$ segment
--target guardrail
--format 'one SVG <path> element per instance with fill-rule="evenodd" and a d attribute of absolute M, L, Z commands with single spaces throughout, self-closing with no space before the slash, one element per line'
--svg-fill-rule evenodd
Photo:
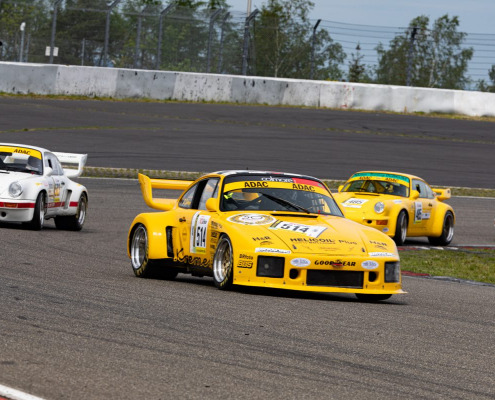
<path fill-rule="evenodd" d="M 357 109 L 375 111 L 410 112 L 458 114 L 472 116 L 495 116 L 495 93 L 395 86 L 339 82 L 317 81 L 211 74 L 73 66 L 0 62 L 0 92 L 17 94 L 72 95 L 95 97 L 126 98 L 145 98 L 161 100 L 204 101 L 258 104 L 302 106 L 342 109 Z"/>

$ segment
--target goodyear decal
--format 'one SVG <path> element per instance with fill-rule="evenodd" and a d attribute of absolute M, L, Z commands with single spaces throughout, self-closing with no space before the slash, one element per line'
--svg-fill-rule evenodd
<path fill-rule="evenodd" d="M 377 180 L 382 180 L 406 184 L 407 186 L 410 182 L 410 179 L 408 177 L 396 174 L 383 173 L 373 172 L 366 172 L 364 173 L 357 173 L 352 176 L 350 180 L 362 179 Z"/>
<path fill-rule="evenodd" d="M 38 151 L 33 149 L 23 147 L 5 146 L 0 146 L 0 152 L 16 154 L 22 154 L 40 159 L 41 161 L 42 157 L 41 152 Z"/>

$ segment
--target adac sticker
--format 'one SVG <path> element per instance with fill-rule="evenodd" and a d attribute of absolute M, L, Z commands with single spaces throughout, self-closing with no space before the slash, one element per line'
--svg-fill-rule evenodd
<path fill-rule="evenodd" d="M 362 267 L 368 270 L 372 270 L 378 268 L 379 264 L 379 263 L 373 260 L 365 260 L 367 261 L 363 261 L 361 264 Z"/>
<path fill-rule="evenodd" d="M 305 267 L 310 265 L 311 263 L 311 261 L 305 258 L 295 258 L 290 261 L 291 265 L 295 266 L 296 267 Z"/>
<path fill-rule="evenodd" d="M 273 217 L 268 215 L 263 214 L 249 213 L 244 214 L 240 214 L 234 215 L 226 219 L 230 222 L 246 225 L 267 225 L 272 223 L 277 220 Z"/>

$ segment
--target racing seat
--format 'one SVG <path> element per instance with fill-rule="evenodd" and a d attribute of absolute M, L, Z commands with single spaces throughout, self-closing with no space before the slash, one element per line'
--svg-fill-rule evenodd
<path fill-rule="evenodd" d="M 28 169 L 32 170 L 36 172 L 40 172 L 41 174 L 42 168 L 42 164 L 41 160 L 35 157 L 31 156 L 30 155 L 27 161 L 27 165 Z"/>

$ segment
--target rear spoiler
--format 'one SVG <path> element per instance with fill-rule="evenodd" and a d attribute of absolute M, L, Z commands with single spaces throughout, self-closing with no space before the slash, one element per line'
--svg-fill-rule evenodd
<path fill-rule="evenodd" d="M 87 159 L 87 154 L 66 153 L 56 152 L 52 152 L 58 159 L 62 165 L 65 173 L 67 177 L 71 178 L 75 178 L 81 175 L 83 171 L 83 167 L 85 166 Z M 66 168 L 66 164 L 71 166 L 77 165 L 77 169 L 71 168 Z"/>
<path fill-rule="evenodd" d="M 160 179 L 152 179 L 145 175 L 139 173 L 138 178 L 145 203 L 150 207 L 159 210 L 166 211 L 170 210 L 174 206 L 176 199 L 157 198 L 153 198 L 152 190 L 155 189 L 181 190 L 183 191 L 189 187 L 194 181 Z"/>
<path fill-rule="evenodd" d="M 451 190 L 447 188 L 448 189 L 432 189 L 436 196 L 436 199 L 440 201 L 443 201 L 448 199 L 451 198 Z"/>

